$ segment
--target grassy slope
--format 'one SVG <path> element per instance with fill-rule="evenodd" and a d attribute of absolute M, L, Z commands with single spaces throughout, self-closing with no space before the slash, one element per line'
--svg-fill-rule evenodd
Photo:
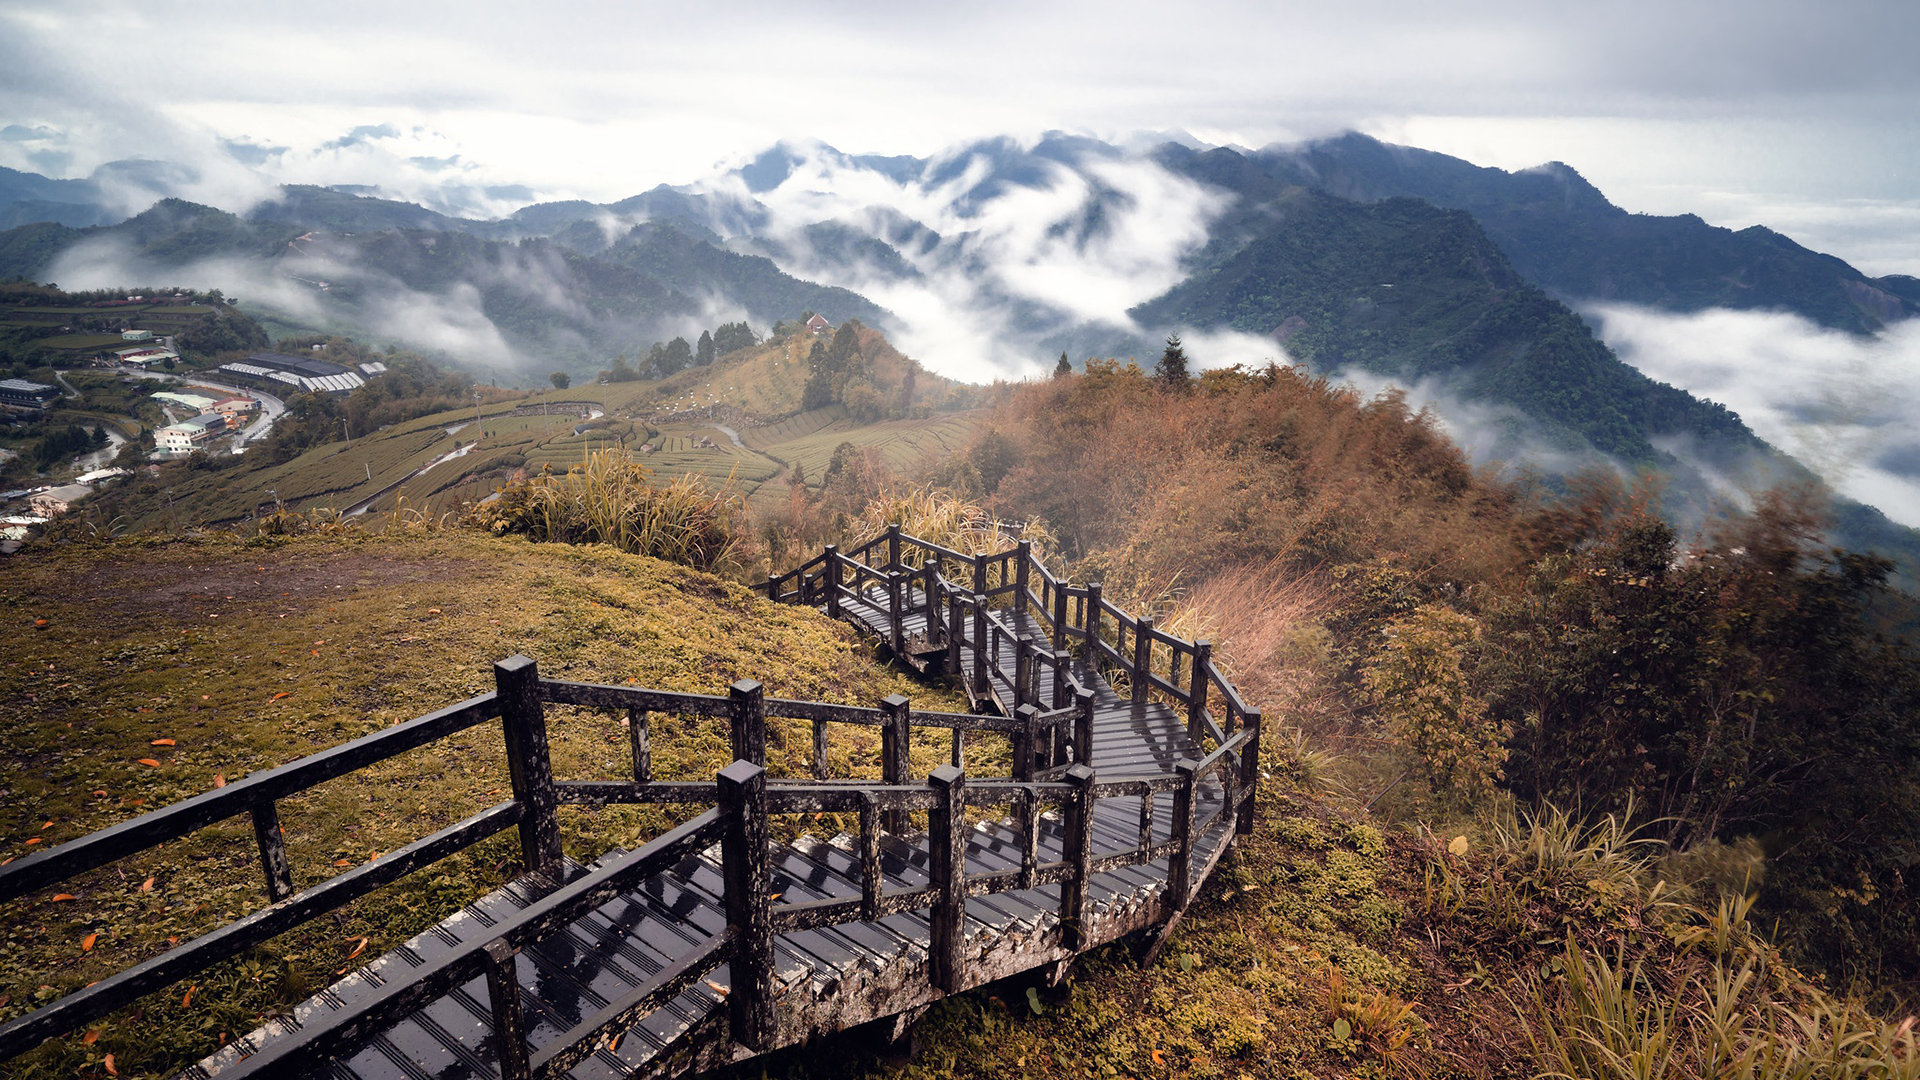
<path fill-rule="evenodd" d="M 662 478 L 696 473 L 716 485 L 729 481 L 746 498 L 783 496 L 785 469 L 798 464 L 811 484 L 820 484 L 833 451 L 842 441 L 874 448 L 901 467 L 924 455 L 952 452 L 967 443 L 974 421 L 971 413 L 939 413 L 927 418 L 860 423 L 835 406 L 768 423 L 799 408 L 806 366 L 791 359 L 813 341 L 803 336 L 736 353 L 709 367 L 684 371 L 664 380 L 580 386 L 482 406 L 478 425 L 471 407 L 422 418 L 315 448 L 288 462 L 273 466 L 245 459 L 227 469 L 172 486 L 171 496 L 154 482 L 127 515 L 133 531 L 180 524 L 234 522 L 273 504 L 275 496 L 303 510 L 327 505 L 343 509 L 379 494 L 372 509 L 387 512 L 402 504 L 437 514 L 488 496 L 517 469 L 566 471 L 595 449 L 623 444 Z M 515 408 L 537 408 L 544 402 L 592 402 L 608 415 L 578 435 L 576 414 L 513 415 Z M 958 384 L 921 372 L 919 400 L 950 399 Z M 416 470 L 468 443 L 471 451 L 416 476 Z M 716 422 L 735 428 L 748 448 L 736 447 Z"/>
<path fill-rule="evenodd" d="M 737 678 L 758 678 L 772 694 L 865 703 L 901 691 L 925 708 L 958 708 L 960 702 L 872 665 L 851 632 L 803 610 L 771 606 L 735 586 L 681 567 L 609 552 L 456 533 L 419 533 L 386 539 L 338 538 L 250 544 L 220 539 L 34 549 L 11 560 L 0 596 L 0 695 L 17 704 L 0 727 L 11 751 L 0 765 L 0 852 L 12 857 L 73 838 L 151 809 L 482 692 L 491 686 L 490 662 L 523 651 L 552 676 L 717 693 Z M 61 1076 L 113 1052 L 122 1076 L 169 1074 L 274 1007 L 301 998 L 343 969 L 362 936 L 370 940 L 353 963 L 365 962 L 509 875 L 516 849 L 506 835 L 354 906 L 339 926 L 329 918 L 277 941 L 272 948 L 194 979 L 191 1008 L 178 1008 L 184 985 L 153 996 L 143 1010 L 113 1018 L 93 1045 L 72 1037 L 12 1066 L 25 1075 Z M 69 990 L 157 952 L 168 938 L 203 932 L 265 904 L 249 828 L 236 820 L 62 885 L 79 899 L 53 902 L 50 889 L 0 911 L 0 1017 L 23 1013 L 46 986 Z M 306 886 L 503 799 L 508 785 L 496 738 L 485 726 L 281 804 L 297 883 Z M 557 775 L 573 778 L 617 778 L 627 741 L 616 718 L 553 712 Z M 675 719 L 655 724 L 654 763 L 662 778 L 710 776 L 724 762 L 724 731 Z M 585 857 L 650 836 L 669 821 L 659 810 L 634 809 L 565 819 L 569 853 Z M 842 771 L 878 764 L 878 742 L 860 731 L 836 740 L 832 755 Z M 796 770 L 812 743 L 795 728 L 771 752 L 775 769 Z M 943 747 L 915 745 L 921 772 L 938 765 Z"/>
<path fill-rule="evenodd" d="M 490 660 L 525 651 L 550 675 L 715 692 L 737 677 L 761 678 L 774 694 L 863 702 L 899 690 L 924 707 L 956 707 L 950 698 L 874 665 L 851 632 L 805 611 L 771 606 L 729 583 L 653 560 L 462 533 L 420 532 L 387 538 L 344 537 L 249 543 L 218 539 L 33 549 L 12 561 L 0 608 L 8 633 L 0 691 L 29 707 L 8 714 L 9 759 L 0 768 L 0 840 L 10 856 L 78 835 L 487 689 Z M 778 1055 L 742 1075 L 839 1076 L 1378 1076 L 1406 1066 L 1456 1076 L 1527 1075 L 1503 986 L 1548 960 L 1566 929 L 1579 925 L 1579 906 L 1525 899 L 1499 928 L 1478 911 L 1434 905 L 1422 874 L 1447 855 L 1328 811 L 1280 778 L 1262 792 L 1262 827 L 1219 871 L 1159 963 L 1143 970 L 1122 947 L 1084 960 L 1074 981 L 1058 990 L 1017 980 L 941 1005 L 916 1026 L 910 1057 L 858 1036 Z M 409 878 L 334 920 L 323 920 L 106 1021 L 92 1044 L 71 1036 L 11 1065 L 20 1076 L 99 1075 L 102 1056 L 115 1053 L 120 1076 L 163 1075 L 418 930 L 514 872 L 510 834 Z M 263 904 L 248 829 L 235 821 L 61 886 L 78 899 L 55 902 L 45 893 L 9 906 L 0 925 L 0 1017 L 157 952 L 168 937 L 196 934 Z M 299 883 L 310 884 L 504 797 L 507 784 L 495 741 L 485 726 L 281 805 Z M 619 777 L 626 743 L 615 719 L 553 710 L 557 774 L 567 778 Z M 655 723 L 655 766 L 664 778 L 709 775 L 724 757 L 724 734 L 715 726 L 668 719 Z M 565 818 L 568 852 L 581 857 L 638 840 L 669 823 L 660 810 L 631 808 Z M 871 773 L 879 747 L 862 731 L 835 739 L 836 772 Z M 774 769 L 797 772 L 809 742 L 796 728 L 774 744 Z M 930 741 L 913 748 L 919 772 L 938 764 L 945 748 Z M 1521 895 L 1495 881 L 1486 895 Z M 972 768 L 1006 767 L 984 756 Z"/>

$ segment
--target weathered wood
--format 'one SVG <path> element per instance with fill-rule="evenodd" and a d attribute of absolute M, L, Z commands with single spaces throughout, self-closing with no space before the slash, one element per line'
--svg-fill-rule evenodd
<path fill-rule="evenodd" d="M 1237 834 L 1244 835 L 1251 833 L 1254 823 L 1254 804 L 1250 799 L 1256 791 L 1260 777 L 1259 761 L 1262 714 L 1257 710 L 1249 710 L 1243 715 L 1242 730 L 1248 735 L 1240 753 L 1240 767 L 1239 786 L 1249 797 L 1243 809 L 1238 807 Z"/>
<path fill-rule="evenodd" d="M 666 964 L 642 985 L 597 1010 L 574 1029 L 557 1038 L 532 1059 L 531 1065 L 535 1075 L 543 1080 L 557 1080 L 592 1055 L 611 1038 L 667 1004 L 726 959 L 728 939 L 722 935 L 703 942 L 679 958 Z"/>
<path fill-rule="evenodd" d="M 824 548 L 826 584 L 826 610 L 829 617 L 837 619 L 841 617 L 841 558 L 835 545 L 828 545 Z"/>
<path fill-rule="evenodd" d="M 887 566 L 890 569 L 901 566 L 901 541 L 902 531 L 899 523 L 889 523 L 886 534 L 887 556 Z"/>
<path fill-rule="evenodd" d="M 1074 759 L 1077 764 L 1090 766 L 1092 757 L 1094 736 L 1096 695 L 1093 691 L 1083 688 L 1076 693 L 1074 731 Z"/>
<path fill-rule="evenodd" d="M 1066 806 L 1065 860 L 1070 869 L 1060 894 L 1060 914 L 1063 946 L 1076 952 L 1088 945 L 1087 918 L 1089 914 L 1087 885 L 1091 872 L 1093 816 L 1093 798 L 1091 788 L 1095 778 L 1095 770 L 1084 764 L 1075 763 L 1066 770 L 1066 780 L 1078 790 Z"/>
<path fill-rule="evenodd" d="M 975 595 L 976 603 L 980 609 L 984 609 L 984 595 L 988 590 L 988 556 L 983 553 L 973 555 L 972 562 L 972 591 Z"/>
<path fill-rule="evenodd" d="M 909 700 L 902 695 L 894 694 L 882 700 L 881 707 L 886 716 L 886 722 L 882 729 L 882 778 L 884 783 L 892 785 L 906 784 L 909 767 L 911 710 Z M 887 809 L 882 813 L 882 826 L 885 831 L 898 835 L 907 831 L 907 815 L 904 809 Z"/>
<path fill-rule="evenodd" d="M 1098 582 L 1089 582 L 1087 586 L 1087 596 L 1085 602 L 1085 619 L 1086 637 L 1084 642 L 1083 661 L 1089 668 L 1096 668 L 1100 657 L 1099 647 L 1101 640 L 1100 624 L 1101 620 L 1101 596 L 1102 584 Z"/>
<path fill-rule="evenodd" d="M 562 852 L 556 812 L 558 801 L 555 793 L 545 720 L 539 692 L 539 681 L 535 662 L 522 654 L 495 664 L 496 693 L 500 704 L 504 738 L 511 785 L 516 799 L 528 808 L 519 825 L 523 865 L 530 870 L 551 873 L 559 868 Z"/>
<path fill-rule="evenodd" d="M 1066 650 L 1068 613 L 1068 593 L 1056 582 L 1053 586 L 1053 621 L 1051 647 L 1056 656 Z"/>
<path fill-rule="evenodd" d="M 1020 851 L 1021 859 L 1017 887 L 1021 889 L 1034 888 L 1038 863 L 1040 813 L 1037 794 L 1030 785 L 1020 793 L 1018 825 L 1021 844 Z"/>
<path fill-rule="evenodd" d="M 1016 708 L 1032 701 L 1032 642 L 1023 636 L 1015 639 L 1015 658 L 1012 703 Z"/>
<path fill-rule="evenodd" d="M 812 723 L 812 773 L 815 779 L 824 780 L 829 779 L 828 744 L 827 722 L 816 718 Z"/>
<path fill-rule="evenodd" d="M 1211 642 L 1205 639 L 1197 639 L 1194 643 L 1194 655 L 1189 693 L 1188 724 L 1189 738 L 1198 746 L 1207 708 L 1211 663 Z"/>
<path fill-rule="evenodd" d="M 905 618 L 904 599 L 906 576 L 903 572 L 896 570 L 888 573 L 886 580 L 890 635 L 890 647 L 897 657 L 905 654 L 905 637 L 904 622 Z"/>
<path fill-rule="evenodd" d="M 411 979 L 389 981 L 336 1012 L 315 1018 L 296 1034 L 270 1041 L 257 1052 L 222 1070 L 222 1080 L 289 1075 L 296 1067 L 341 1053 L 461 984 L 484 975 L 485 955 L 479 942 L 439 954 L 413 970 Z M 493 927 L 495 936 L 518 948 L 567 925 L 587 912 L 713 842 L 721 829 L 717 812 L 710 811 L 583 878 L 561 887 Z"/>
<path fill-rule="evenodd" d="M 957 768 L 965 768 L 965 729 L 955 727 L 951 733 L 951 746 L 950 763 Z"/>
<path fill-rule="evenodd" d="M 595 807 L 623 804 L 683 804 L 712 805 L 715 795 L 714 784 L 701 782 L 556 781 L 553 788 L 559 805 Z"/>
<path fill-rule="evenodd" d="M 692 694 L 643 688 L 551 680 L 542 680 L 539 686 L 541 700 L 547 703 L 577 705 L 603 709 L 619 709 L 636 708 L 656 712 L 725 717 L 729 708 L 729 699 L 723 696 Z"/>
<path fill-rule="evenodd" d="M 728 933 L 732 945 L 729 961 L 732 985 L 728 995 L 731 1034 L 734 1041 L 756 1052 L 769 1048 L 774 1031 L 773 968 L 773 934 L 769 915 L 770 879 L 765 769 L 758 763 L 738 759 L 718 774 L 720 811 L 724 827 L 721 843 Z"/>
<path fill-rule="evenodd" d="M 729 686 L 730 743 L 734 759 L 764 767 L 766 760 L 766 726 L 767 712 L 763 688 L 757 681 L 742 679 Z"/>
<path fill-rule="evenodd" d="M 1153 619 L 1142 614 L 1135 623 L 1133 664 L 1130 679 L 1133 702 L 1138 703 L 1147 702 L 1152 683 L 1152 659 Z"/>
<path fill-rule="evenodd" d="M 0 870 L 0 902 L 4 902 L 245 812 L 260 801 L 283 798 L 477 725 L 498 715 L 497 695 L 490 692 L 273 769 L 262 771 L 214 790 L 14 861 Z"/>
<path fill-rule="evenodd" d="M 1018 542 L 1012 559 L 1014 570 L 1015 585 L 1013 610 L 1017 614 L 1024 614 L 1027 608 L 1028 598 L 1029 571 L 1032 558 L 1030 541 L 1023 539 Z"/>
<path fill-rule="evenodd" d="M 946 674 L 957 677 L 962 674 L 962 645 L 963 615 L 962 610 L 963 598 L 957 589 L 948 594 L 946 615 L 947 625 L 947 642 L 948 652 L 944 669 Z"/>
<path fill-rule="evenodd" d="M 973 599 L 973 630 L 971 644 L 974 660 L 972 682 L 975 700 L 983 700 L 989 697 L 991 689 L 988 681 L 987 598 L 976 589 Z"/>
<path fill-rule="evenodd" d="M 533 1073 L 529 1057 L 518 978 L 516 972 L 516 951 L 504 940 L 495 938 L 484 947 L 488 1000 L 493 1022 L 492 1039 L 502 1080 L 532 1080 Z"/>
<path fill-rule="evenodd" d="M 1172 839 L 1175 849 L 1170 861 L 1168 878 L 1167 903 L 1174 911 L 1182 911 L 1188 906 L 1191 896 L 1191 872 L 1194 836 L 1194 799 L 1197 765 L 1191 759 L 1175 762 L 1174 768 L 1181 785 L 1175 790 L 1172 811 Z"/>
<path fill-rule="evenodd" d="M 275 804 L 272 800 L 264 800 L 251 807 L 251 819 L 270 902 L 276 903 L 293 895 L 294 890 L 290 864 Z"/>
<path fill-rule="evenodd" d="M 879 850 L 879 843 L 881 828 L 879 809 L 872 795 L 865 795 L 862 800 L 859 823 L 859 854 L 862 877 L 862 901 L 861 910 L 863 921 L 874 921 L 880 917 L 880 907 L 884 882 L 882 877 Z"/>
<path fill-rule="evenodd" d="M 1139 846 L 1143 854 L 1154 846 L 1152 841 L 1155 797 L 1153 792 L 1150 790 L 1140 797 L 1138 824 L 1139 830 Z"/>
<path fill-rule="evenodd" d="M 1024 727 L 1023 731 L 1015 735 L 1013 742 L 1013 772 L 1015 780 L 1030 781 L 1034 778 L 1042 733 L 1037 709 L 1030 705 L 1022 705 L 1016 711 L 1016 717 Z"/>
<path fill-rule="evenodd" d="M 965 985 L 962 956 L 966 904 L 965 845 L 965 773 L 954 766 L 941 766 L 928 778 L 937 798 L 929 817 L 929 877 L 938 897 L 931 911 L 930 977 L 934 985 L 947 993 L 959 992 Z"/>
<path fill-rule="evenodd" d="M 650 730 L 650 714 L 647 710 L 629 708 L 627 712 L 628 728 L 632 765 L 632 774 L 636 783 L 645 784 L 652 781 Z"/>
<path fill-rule="evenodd" d="M 44 1007 L 0 1025 L 0 1061 L 21 1053 L 45 1040 L 85 1025 L 141 997 L 237 955 L 315 917 L 348 904 L 379 887 L 517 824 L 525 809 L 516 801 L 503 803 L 370 862 L 358 866 L 291 897 L 74 992 Z"/>

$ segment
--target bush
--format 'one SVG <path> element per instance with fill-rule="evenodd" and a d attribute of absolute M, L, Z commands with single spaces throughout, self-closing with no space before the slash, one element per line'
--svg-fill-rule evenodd
<path fill-rule="evenodd" d="M 623 450 L 606 450 L 591 454 L 584 464 L 561 476 L 543 475 L 508 485 L 495 501 L 475 508 L 472 521 L 496 534 L 519 533 L 542 542 L 603 543 L 632 554 L 643 554 L 711 571 L 737 565 L 745 547 L 744 500 L 729 486 L 715 493 L 693 474 L 655 487 L 646 468 L 630 460 Z"/>

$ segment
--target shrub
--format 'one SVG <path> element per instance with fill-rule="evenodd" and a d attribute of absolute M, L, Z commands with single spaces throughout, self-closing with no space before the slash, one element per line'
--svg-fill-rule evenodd
<path fill-rule="evenodd" d="M 583 464 L 560 476 L 543 475 L 509 484 L 493 502 L 474 508 L 472 521 L 496 534 L 519 533 L 541 542 L 603 543 L 632 554 L 644 554 L 710 571 L 737 566 L 745 547 L 744 502 L 730 484 L 712 492 L 697 476 L 687 475 L 659 487 L 652 483 L 648 470 L 617 449 L 591 453 Z"/>

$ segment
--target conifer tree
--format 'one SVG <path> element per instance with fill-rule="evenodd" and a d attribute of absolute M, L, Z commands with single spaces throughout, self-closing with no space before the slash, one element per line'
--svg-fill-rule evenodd
<path fill-rule="evenodd" d="M 711 332 L 703 330 L 695 346 L 694 363 L 698 366 L 710 365 L 716 357 L 715 340 Z"/>
<path fill-rule="evenodd" d="M 1064 378 L 1069 376 L 1073 373 L 1073 369 L 1068 357 L 1067 353 L 1063 351 L 1053 373 L 1055 378 Z"/>
<path fill-rule="evenodd" d="M 1190 381 L 1188 370 L 1188 360 L 1177 332 L 1166 339 L 1166 347 L 1156 367 L 1155 375 L 1166 389 L 1183 392 L 1189 389 Z"/>

